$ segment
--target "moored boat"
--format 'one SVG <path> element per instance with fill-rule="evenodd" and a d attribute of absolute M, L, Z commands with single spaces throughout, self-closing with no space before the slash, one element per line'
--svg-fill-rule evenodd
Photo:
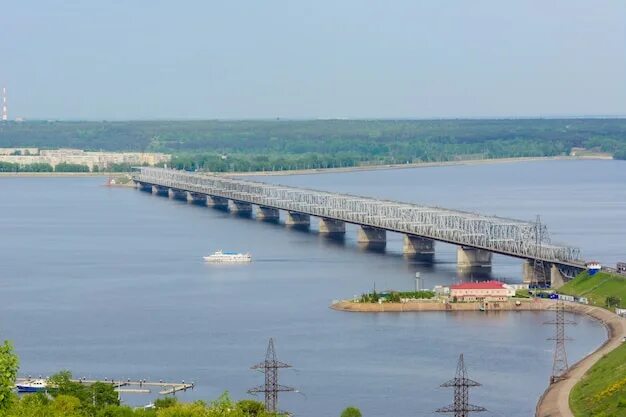
<path fill-rule="evenodd" d="M 34 379 L 30 380 L 16 384 L 17 391 L 23 393 L 27 393 L 31 392 L 32 393 L 45 391 L 47 388 L 47 384 L 46 380 L 42 379 Z"/>

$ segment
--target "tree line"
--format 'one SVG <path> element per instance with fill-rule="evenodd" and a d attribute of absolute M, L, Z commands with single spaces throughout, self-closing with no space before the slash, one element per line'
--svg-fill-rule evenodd
<path fill-rule="evenodd" d="M 568 154 L 575 146 L 614 154 L 616 158 L 626 159 L 626 119 L 499 119 L 495 120 L 308 120 L 204 121 L 131 121 L 127 122 L 63 121 L 8 122 L 0 124 L 0 147 L 30 147 L 49 148 L 70 147 L 88 150 L 162 152 L 174 154 L 173 164 L 177 169 L 207 169 L 213 172 L 341 167 L 369 164 L 395 164 L 411 162 L 433 162 L 463 159 L 483 159 L 509 157 L 555 156 Z"/>

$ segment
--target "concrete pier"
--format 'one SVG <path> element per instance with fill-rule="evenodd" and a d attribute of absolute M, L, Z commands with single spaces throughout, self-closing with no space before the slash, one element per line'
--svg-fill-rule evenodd
<path fill-rule="evenodd" d="M 178 189 L 169 188 L 168 191 L 168 198 L 173 199 L 184 200 L 188 199 L 185 191 L 178 190 Z"/>
<path fill-rule="evenodd" d="M 188 203 L 195 204 L 206 204 L 206 195 L 186 191 L 186 198 Z"/>
<path fill-rule="evenodd" d="M 549 276 L 550 280 L 550 284 L 551 288 L 557 289 L 564 285 L 566 281 L 566 277 L 564 276 L 556 265 L 552 264 L 550 268 L 550 272 Z"/>
<path fill-rule="evenodd" d="M 325 218 L 320 218 L 319 229 L 319 233 L 329 237 L 337 237 L 344 236 L 346 231 L 345 222 L 338 220 L 331 219 Z"/>
<path fill-rule="evenodd" d="M 552 269 L 553 265 L 548 263 L 544 263 L 544 271 L 543 275 L 546 281 L 542 282 L 536 282 L 535 273 L 534 260 L 527 260 L 523 262 L 522 270 L 522 274 L 523 282 L 526 284 L 536 283 L 540 285 L 550 284 L 552 280 Z M 561 274 L 557 267 L 556 273 Z"/>
<path fill-rule="evenodd" d="M 267 221 L 278 221 L 279 217 L 279 210 L 275 208 L 271 208 L 262 206 L 258 206 L 256 213 L 256 218 L 260 220 Z"/>
<path fill-rule="evenodd" d="M 422 238 L 417 236 L 409 235 L 404 235 L 403 253 L 406 255 L 434 255 L 434 242 L 432 239 Z"/>
<path fill-rule="evenodd" d="M 287 226 L 299 228 L 308 228 L 310 225 L 310 215 L 302 213 L 296 212 L 287 212 L 287 216 L 285 222 Z"/>
<path fill-rule="evenodd" d="M 226 210 L 228 207 L 228 200 L 224 198 L 220 197 L 207 195 L 206 198 L 206 205 L 210 207 Z"/>
<path fill-rule="evenodd" d="M 368 226 L 362 226 L 358 229 L 357 236 L 357 242 L 362 245 L 365 245 L 371 247 L 385 247 L 386 243 L 386 230 L 372 227 Z"/>
<path fill-rule="evenodd" d="M 492 252 L 474 248 L 459 246 L 457 249 L 457 266 L 459 269 L 478 268 L 491 268 Z"/>
<path fill-rule="evenodd" d="M 252 212 L 252 204 L 250 203 L 234 200 L 230 200 L 230 204 L 229 207 L 230 211 L 237 214 L 246 215 L 250 215 Z"/>
<path fill-rule="evenodd" d="M 155 185 L 152 185 L 151 187 L 151 191 L 153 195 L 164 195 L 162 196 L 168 195 L 168 193 L 169 189 L 167 188 Z"/>
<path fill-rule="evenodd" d="M 135 182 L 135 187 L 140 190 L 143 191 L 152 191 L 152 187 L 151 185 L 139 182 Z"/>

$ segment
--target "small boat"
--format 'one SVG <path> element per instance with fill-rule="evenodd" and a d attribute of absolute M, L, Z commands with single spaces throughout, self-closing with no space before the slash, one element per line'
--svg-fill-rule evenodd
<path fill-rule="evenodd" d="M 251 257 L 249 253 L 241 254 L 243 253 L 229 252 L 224 252 L 221 250 L 219 250 L 208 256 L 204 256 L 203 258 L 206 262 L 215 263 L 244 263 L 251 262 Z"/>
<path fill-rule="evenodd" d="M 599 262 L 594 261 L 586 263 L 586 267 L 589 274 L 589 275 L 593 276 L 594 275 L 601 270 L 602 266 Z"/>
<path fill-rule="evenodd" d="M 29 393 L 42 392 L 47 389 L 47 384 L 46 380 L 42 379 L 33 379 L 28 381 L 16 384 L 16 389 L 17 387 L 18 392 L 25 393 Z"/>

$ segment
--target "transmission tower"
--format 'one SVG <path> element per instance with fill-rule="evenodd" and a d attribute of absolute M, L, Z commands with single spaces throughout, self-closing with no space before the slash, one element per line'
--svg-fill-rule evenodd
<path fill-rule="evenodd" d="M 543 260 L 539 259 L 542 254 L 542 239 L 543 241 L 541 220 L 539 215 L 537 215 L 536 222 L 535 230 L 536 248 L 537 252 L 536 256 L 534 260 L 533 269 L 533 280 L 532 284 L 536 287 L 540 284 L 545 285 L 546 281 L 547 283 L 545 266 Z"/>
<path fill-rule="evenodd" d="M 436 412 L 443 413 L 453 413 L 455 417 L 468 417 L 470 412 L 479 412 L 486 411 L 486 409 L 482 407 L 470 404 L 469 403 L 469 387 L 479 387 L 481 384 L 468 378 L 464 362 L 463 354 L 461 354 L 457 364 L 456 377 L 441 385 L 441 387 L 454 387 L 454 400 L 453 404 L 437 409 Z"/>
<path fill-rule="evenodd" d="M 568 370 L 568 364 L 565 346 L 565 340 L 572 340 L 565 336 L 565 324 L 576 324 L 573 321 L 565 320 L 565 306 L 563 300 L 558 299 L 556 304 L 555 313 L 556 311 L 555 320 L 546 322 L 545 324 L 555 324 L 555 335 L 547 340 L 555 340 L 555 347 L 553 359 L 553 367 L 550 379 L 551 384 L 559 381 L 565 378 L 565 375 Z"/>
<path fill-rule="evenodd" d="M 2 90 L 2 117 L 1 115 L 2 121 L 8 121 L 8 113 L 7 102 L 6 87 L 3 87 Z"/>
<path fill-rule="evenodd" d="M 252 367 L 251 369 L 259 370 L 265 374 L 265 384 L 248 390 L 249 394 L 265 393 L 265 407 L 268 412 L 275 413 L 277 412 L 278 399 L 278 392 L 291 392 L 296 390 L 291 387 L 280 385 L 278 382 L 278 368 L 289 368 L 292 366 L 276 360 L 276 355 L 274 347 L 274 343 L 272 338 L 270 338 L 266 354 L 264 361 Z"/>

